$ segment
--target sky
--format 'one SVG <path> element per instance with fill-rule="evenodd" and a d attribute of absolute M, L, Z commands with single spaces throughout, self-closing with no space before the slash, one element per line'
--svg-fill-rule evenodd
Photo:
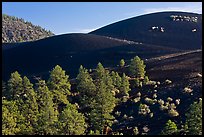
<path fill-rule="evenodd" d="M 202 14 L 202 2 L 2 2 L 2 13 L 5 14 L 18 17 L 31 22 L 35 25 L 38 25 L 48 30 L 50 30 L 56 35 L 60 34 L 71 33 L 87 33 L 96 29 L 118 21 L 145 14 L 156 12 L 167 11 L 180 11 L 197 13 Z"/>

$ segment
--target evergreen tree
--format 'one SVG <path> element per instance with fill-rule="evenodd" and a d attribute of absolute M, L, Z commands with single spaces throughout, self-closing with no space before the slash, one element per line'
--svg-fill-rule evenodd
<path fill-rule="evenodd" d="M 142 60 L 137 56 L 135 57 L 132 59 L 131 58 L 130 68 L 129 66 L 129 71 L 131 75 L 137 78 L 144 78 L 145 74 L 145 69 L 146 65 L 144 65 L 144 61 Z"/>
<path fill-rule="evenodd" d="M 200 102 L 194 102 L 194 103 L 190 105 L 189 110 L 186 114 L 186 121 L 185 125 L 186 129 L 185 130 L 187 133 L 187 135 L 202 135 L 202 100 L 198 101 Z"/>
<path fill-rule="evenodd" d="M 21 130 L 19 126 L 18 128 L 18 125 L 17 125 L 19 113 L 16 104 L 15 106 L 15 101 L 8 101 L 3 99 L 2 102 L 2 135 L 12 135 L 19 134 L 17 133 Z"/>
<path fill-rule="evenodd" d="M 122 79 L 118 73 L 113 71 L 112 70 L 111 75 L 112 81 L 115 88 L 119 89 L 121 86 Z"/>
<path fill-rule="evenodd" d="M 102 81 L 106 84 L 107 88 L 106 90 L 110 92 L 114 89 L 114 87 L 113 82 L 108 70 L 105 70 L 105 69 L 101 63 L 99 62 L 96 68 L 95 77 L 95 84 L 96 86 Z"/>
<path fill-rule="evenodd" d="M 23 96 L 17 101 L 18 107 L 21 113 L 25 118 L 25 121 L 26 129 L 22 130 L 22 134 L 34 134 L 37 127 L 37 121 L 38 109 L 38 105 L 36 99 L 37 101 L 37 96 L 33 88 L 33 85 L 25 75 L 23 78 Z"/>
<path fill-rule="evenodd" d="M 69 103 L 68 103 L 66 107 L 62 112 L 59 119 L 60 130 L 59 133 L 63 135 L 81 135 L 85 132 L 86 128 L 85 119 L 84 115 L 78 112 L 75 105 L 73 105 Z"/>
<path fill-rule="evenodd" d="M 88 70 L 84 68 L 83 68 L 82 64 L 79 69 L 79 75 L 78 73 L 76 80 L 77 78 L 77 89 L 80 93 L 80 99 L 81 105 L 86 106 L 90 106 L 91 103 L 96 93 L 95 90 L 96 90 L 96 86 L 94 85 L 93 80 L 88 72 Z"/>
<path fill-rule="evenodd" d="M 67 98 L 70 93 L 71 85 L 68 78 L 70 77 L 64 73 L 66 72 L 63 70 L 62 69 L 59 65 L 56 65 L 54 69 L 50 72 L 50 77 L 48 81 L 48 86 L 51 92 L 53 93 L 54 97 L 54 103 L 58 104 L 62 103 L 67 104 L 68 102 Z"/>
<path fill-rule="evenodd" d="M 97 131 L 101 131 L 101 135 L 102 134 L 104 126 L 109 125 L 111 125 L 113 120 L 114 120 L 114 117 L 110 114 L 115 106 L 116 100 L 113 94 L 107 88 L 109 87 L 104 83 L 106 82 L 101 81 L 100 82 L 97 87 L 97 94 L 94 101 L 92 103 L 93 108 L 90 114 L 90 118 L 92 127 L 93 127 L 94 131 L 99 130 Z"/>
<path fill-rule="evenodd" d="M 161 133 L 163 135 L 173 135 L 177 133 L 178 132 L 177 125 L 173 122 L 170 120 L 168 120 L 164 128 Z"/>
<path fill-rule="evenodd" d="M 125 63 L 124 59 L 121 59 L 120 62 L 120 67 L 124 67 Z"/>
<path fill-rule="evenodd" d="M 130 85 L 128 79 L 125 74 L 126 73 L 123 73 L 121 85 L 120 89 L 120 93 L 124 96 L 129 96 L 129 93 L 128 93 L 131 89 L 129 87 Z"/>
<path fill-rule="evenodd" d="M 46 84 L 44 80 L 40 80 L 37 84 L 38 102 L 39 107 L 38 124 L 37 133 L 41 135 L 52 135 L 57 133 L 57 129 L 58 113 L 57 109 L 54 105 L 53 101 L 53 97 L 52 93 L 51 93 L 46 85 Z"/>
<path fill-rule="evenodd" d="M 22 79 L 20 75 L 16 70 L 13 74 L 12 72 L 10 78 L 8 81 L 8 88 L 9 94 L 10 94 L 12 99 L 18 99 L 19 97 L 20 95 L 21 97 L 22 91 Z"/>
<path fill-rule="evenodd" d="M 102 78 L 104 77 L 106 73 L 105 74 L 105 69 L 101 63 L 99 62 L 97 65 L 95 75 L 95 79 Z"/>

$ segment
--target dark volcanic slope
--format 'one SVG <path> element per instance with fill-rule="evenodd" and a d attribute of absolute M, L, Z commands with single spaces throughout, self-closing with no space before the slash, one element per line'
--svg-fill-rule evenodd
<path fill-rule="evenodd" d="M 94 34 L 108 36 L 116 38 L 124 39 L 141 42 L 152 44 L 161 45 L 175 48 L 184 49 L 197 49 L 201 48 L 202 42 L 202 15 L 198 14 L 182 12 L 162 12 L 158 13 L 154 13 L 140 16 L 128 19 L 114 23 L 96 30 L 89 33 Z M 174 18 L 173 19 L 172 15 L 179 16 Z"/>
<path fill-rule="evenodd" d="M 195 50 L 197 51 L 193 51 L 186 54 L 180 55 L 175 54 L 172 57 L 168 55 L 165 56 L 168 58 L 158 58 L 152 61 L 151 60 L 146 62 L 147 66 L 147 72 L 151 79 L 158 80 L 164 80 L 169 79 L 176 83 L 184 86 L 184 85 L 188 84 L 189 87 L 189 83 L 194 85 L 190 85 L 192 86 L 195 86 L 195 84 L 201 87 L 202 85 L 202 77 L 199 77 L 199 74 L 202 74 L 202 51 L 200 50 Z"/>
<path fill-rule="evenodd" d="M 58 64 L 68 71 L 71 76 L 76 76 L 78 69 L 81 64 L 88 68 L 95 68 L 96 64 L 100 61 L 106 66 L 113 66 L 117 64 L 121 58 L 129 59 L 137 55 L 144 58 L 154 57 L 156 56 L 174 52 L 177 50 L 173 49 L 167 48 L 162 47 L 136 43 L 131 43 L 127 41 L 116 40 L 101 36 L 90 34 L 68 34 L 56 36 L 32 42 L 19 43 L 3 46 L 3 72 L 4 78 L 8 78 L 11 72 L 17 70 L 21 74 L 29 76 L 34 75 L 47 74 L 54 66 Z"/>

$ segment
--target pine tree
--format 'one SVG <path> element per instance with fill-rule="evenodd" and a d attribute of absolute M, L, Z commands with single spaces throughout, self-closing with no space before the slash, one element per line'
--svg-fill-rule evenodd
<path fill-rule="evenodd" d="M 34 134 L 37 127 L 37 116 L 39 112 L 38 111 L 38 105 L 36 99 L 37 101 L 37 96 L 33 88 L 33 84 L 29 82 L 31 81 L 25 76 L 23 78 L 23 96 L 21 96 L 20 101 L 18 99 L 18 107 L 21 113 L 25 118 L 25 123 L 26 127 L 25 131 L 22 131 L 22 134 Z"/>
<path fill-rule="evenodd" d="M 67 104 L 68 102 L 67 98 L 71 93 L 70 94 L 71 85 L 68 78 L 70 77 L 64 73 L 66 72 L 63 70 L 62 69 L 59 65 L 56 65 L 54 69 L 50 72 L 50 77 L 48 81 L 48 86 L 51 92 L 53 93 L 54 97 L 54 103 L 58 104 L 62 103 Z"/>
<path fill-rule="evenodd" d="M 144 78 L 145 74 L 145 69 L 146 65 L 144 65 L 144 61 L 142 60 L 137 56 L 135 57 L 132 59 L 131 58 L 130 68 L 129 66 L 129 71 L 131 75 L 137 78 Z"/>
<path fill-rule="evenodd" d="M 68 103 L 66 107 L 62 112 L 59 119 L 60 131 L 58 132 L 62 135 L 81 135 L 85 132 L 86 128 L 85 119 L 84 115 L 78 112 L 75 105 L 73 105 L 69 103 Z"/>
<path fill-rule="evenodd" d="M 21 97 L 22 91 L 22 79 L 20 75 L 16 70 L 13 74 L 12 72 L 10 78 L 8 81 L 8 89 L 9 93 L 11 96 L 10 98 L 14 99 L 18 99 L 19 97 L 20 95 Z"/>
<path fill-rule="evenodd" d="M 116 100 L 113 94 L 108 90 L 108 86 L 106 85 L 104 81 L 100 81 L 97 86 L 97 95 L 95 97 L 95 101 L 92 102 L 93 109 L 92 110 L 90 114 L 90 118 L 92 127 L 93 127 L 94 131 L 99 130 L 97 131 L 101 131 L 101 135 L 102 134 L 104 126 L 109 125 L 111 125 L 113 120 L 114 120 L 114 117 L 110 114 L 115 106 Z"/>
<path fill-rule="evenodd" d="M 121 86 L 122 79 L 118 73 L 113 71 L 112 70 L 111 75 L 112 81 L 115 88 L 119 89 Z"/>
<path fill-rule="evenodd" d="M 2 102 L 2 135 L 14 135 L 19 134 L 17 133 L 21 130 L 20 127 L 19 128 L 17 124 L 18 120 L 19 112 L 18 112 L 16 104 L 15 106 L 15 101 L 8 101 L 3 99 Z"/>
<path fill-rule="evenodd" d="M 82 64 L 79 69 L 79 75 L 78 73 L 76 80 L 77 78 L 77 89 L 80 93 L 80 101 L 81 105 L 86 106 L 90 106 L 91 103 L 96 93 L 95 90 L 96 90 L 96 86 L 94 85 L 93 80 L 88 72 L 88 70 L 84 68 L 83 68 Z"/>
<path fill-rule="evenodd" d="M 194 102 L 194 103 L 190 105 L 189 110 L 186 114 L 186 121 L 185 126 L 186 124 L 185 128 L 186 127 L 185 131 L 187 132 L 187 135 L 202 135 L 202 100 L 198 101 L 200 102 Z"/>
<path fill-rule="evenodd" d="M 131 89 L 129 87 L 130 85 L 128 79 L 125 74 L 126 73 L 123 73 L 121 85 L 120 89 L 120 93 L 124 96 L 129 96 L 129 93 L 128 93 Z"/>
<path fill-rule="evenodd" d="M 163 135 L 173 135 L 177 133 L 178 132 L 177 125 L 173 122 L 170 120 L 168 120 L 164 128 L 161 133 Z"/>
<path fill-rule="evenodd" d="M 125 63 L 124 59 L 121 59 L 120 62 L 120 67 L 124 67 Z"/>
<path fill-rule="evenodd" d="M 95 79 L 102 78 L 104 77 L 106 73 L 105 74 L 105 69 L 101 63 L 99 62 L 97 65 L 95 75 Z"/>
<path fill-rule="evenodd" d="M 44 135 L 51 135 L 56 134 L 58 129 L 55 127 L 57 127 L 58 117 L 58 113 L 57 109 L 54 104 L 53 101 L 53 97 L 52 93 L 51 93 L 46 85 L 46 84 L 44 80 L 40 80 L 37 84 L 38 102 L 39 109 L 38 122 L 37 134 Z"/>

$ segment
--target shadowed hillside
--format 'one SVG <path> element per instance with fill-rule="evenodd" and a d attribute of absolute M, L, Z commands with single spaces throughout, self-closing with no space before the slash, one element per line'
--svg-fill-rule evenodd
<path fill-rule="evenodd" d="M 197 49 L 201 48 L 202 42 L 202 15 L 198 14 L 182 12 L 161 12 L 157 13 L 154 13 L 140 16 L 120 21 L 106 26 L 89 33 L 94 34 L 108 36 L 112 37 L 117 38 L 135 41 L 138 42 L 144 42 L 146 43 L 159 45 L 182 49 Z"/>
<path fill-rule="evenodd" d="M 4 77 L 8 77 L 12 71 L 17 70 L 23 74 L 30 75 L 48 74 L 48 71 L 52 68 L 57 64 L 62 66 L 67 69 L 71 77 L 76 76 L 79 66 L 82 64 L 88 68 L 94 68 L 96 64 L 100 61 L 106 66 L 116 66 L 121 58 L 130 59 L 135 56 L 138 55 L 144 58 L 154 57 L 160 55 L 162 55 L 179 51 L 175 49 L 162 47 L 163 46 L 134 43 L 107 38 L 107 37 L 90 34 L 65 34 L 44 39 L 33 42 L 29 42 L 3 45 L 3 73 Z"/>

